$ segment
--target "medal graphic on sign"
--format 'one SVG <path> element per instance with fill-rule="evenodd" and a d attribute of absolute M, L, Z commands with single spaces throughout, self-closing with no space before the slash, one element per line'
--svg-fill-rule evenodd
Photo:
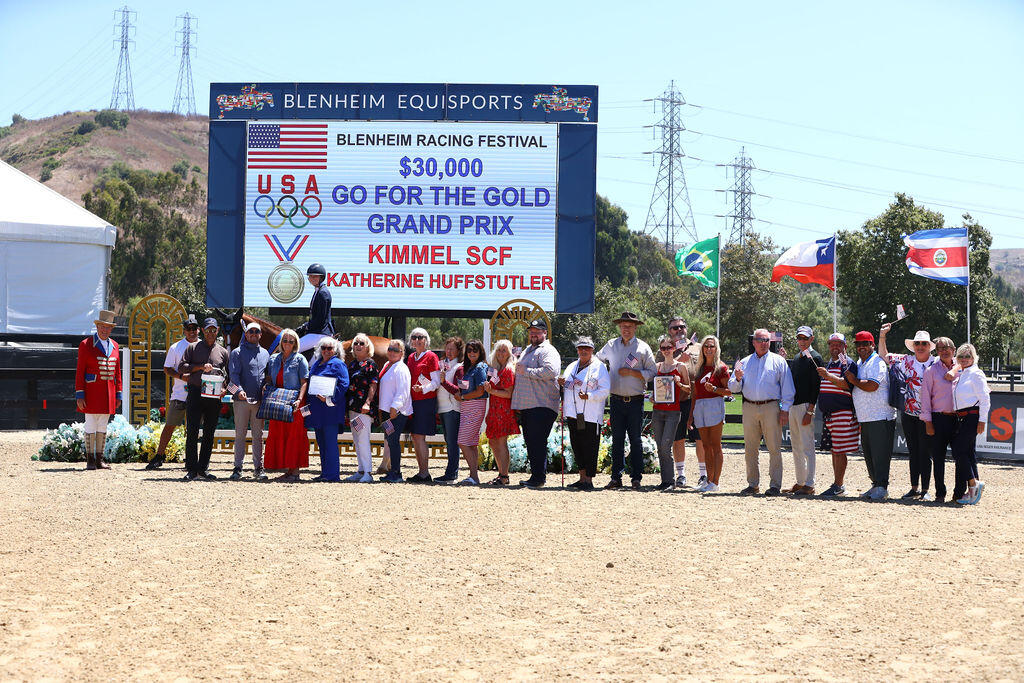
<path fill-rule="evenodd" d="M 286 250 L 276 235 L 264 235 L 266 241 L 281 263 L 273 269 L 268 278 L 268 292 L 274 300 L 282 304 L 289 304 L 297 301 L 304 291 L 305 278 L 299 269 L 292 264 L 299 251 L 308 239 L 309 235 L 296 236 Z"/>

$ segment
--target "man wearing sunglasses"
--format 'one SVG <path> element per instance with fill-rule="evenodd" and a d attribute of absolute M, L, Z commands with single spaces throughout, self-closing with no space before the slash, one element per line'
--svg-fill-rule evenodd
<path fill-rule="evenodd" d="M 769 352 L 771 339 L 768 330 L 761 328 L 754 331 L 753 336 L 754 353 L 738 361 L 728 384 L 730 391 L 743 394 L 742 414 L 747 480 L 748 485 L 741 493 L 747 495 L 757 494 L 760 490 L 759 455 L 762 437 L 769 452 L 769 466 L 770 486 L 765 492 L 766 496 L 781 496 L 783 473 L 783 462 L 781 452 L 782 427 L 788 424 L 789 411 L 793 404 L 795 389 L 790 367 L 781 355 Z"/>
<path fill-rule="evenodd" d="M 171 439 L 176 428 L 185 423 L 187 393 L 186 392 L 186 380 L 189 375 L 179 372 L 178 366 L 189 346 L 197 342 L 199 334 L 199 325 L 195 315 L 189 315 L 184 324 L 184 337 L 167 350 L 164 366 L 164 373 L 173 379 L 172 390 L 165 411 L 165 424 L 161 434 L 157 452 L 152 460 L 147 464 L 146 469 L 155 470 L 162 466 L 165 461 L 166 448 Z"/>
<path fill-rule="evenodd" d="M 931 477 L 931 436 L 927 434 L 926 423 L 921 419 L 922 405 L 921 397 L 925 373 L 938 359 L 932 355 L 935 345 L 927 331 L 918 330 L 913 339 L 905 339 L 905 345 L 910 354 L 888 353 L 886 337 L 891 328 L 891 323 L 886 323 L 881 326 L 878 343 L 878 353 L 894 371 L 893 375 L 898 385 L 890 392 L 890 404 L 899 411 L 901 425 L 907 443 L 911 488 L 902 498 L 930 501 L 932 497 L 928 491 Z"/>
<path fill-rule="evenodd" d="M 860 424 L 861 436 L 861 448 L 872 486 L 860 497 L 871 500 L 883 500 L 887 497 L 894 432 L 895 411 L 888 403 L 888 370 L 886 362 L 875 352 L 873 335 L 867 331 L 860 331 L 855 334 L 855 344 L 858 360 L 856 368 L 849 369 L 844 376 L 847 384 L 851 386 L 856 415 Z"/>

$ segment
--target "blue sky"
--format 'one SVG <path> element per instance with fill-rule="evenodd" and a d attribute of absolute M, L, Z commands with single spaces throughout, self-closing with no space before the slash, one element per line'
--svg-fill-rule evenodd
<path fill-rule="evenodd" d="M 699 237 L 729 232 L 727 221 L 714 215 L 732 213 L 725 167 L 744 147 L 758 169 L 753 174 L 755 227 L 783 246 L 855 227 L 884 210 L 894 192 L 903 191 L 956 223 L 966 210 L 993 233 L 996 248 L 1024 248 L 1024 90 L 1019 86 L 1024 57 L 1024 3 L 1010 0 L 833 3 L 695 2 L 633 3 L 458 3 L 224 2 L 148 1 L 128 3 L 138 13 L 132 61 L 136 106 L 169 111 L 179 64 L 175 49 L 175 17 L 187 12 L 198 17 L 197 51 L 193 60 L 197 107 L 204 111 L 210 81 L 284 81 L 561 83 L 596 84 L 600 89 L 598 190 L 629 212 L 631 229 L 643 229 L 656 171 L 647 152 L 658 147 L 649 126 L 658 120 L 649 101 L 674 81 L 689 105 L 683 108 L 686 177 Z M 115 5 L 91 2 L 0 0 L 0 22 L 6 29 L 0 48 L 0 125 L 15 112 L 31 118 L 109 105 L 118 55 L 112 44 Z"/>

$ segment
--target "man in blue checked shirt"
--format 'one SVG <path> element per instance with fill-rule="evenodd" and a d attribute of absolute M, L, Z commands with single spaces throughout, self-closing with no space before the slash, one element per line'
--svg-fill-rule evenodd
<path fill-rule="evenodd" d="M 769 352 L 770 334 L 766 329 L 756 329 L 753 334 L 754 353 L 738 361 L 729 383 L 729 390 L 743 395 L 742 416 L 747 478 L 748 485 L 741 493 L 749 495 L 760 493 L 759 457 L 760 443 L 763 437 L 769 452 L 769 465 L 770 487 L 765 491 L 766 496 L 781 496 L 783 473 L 783 462 L 781 452 L 782 427 L 788 424 L 788 414 L 795 395 L 794 383 L 788 363 L 781 355 Z"/>
<path fill-rule="evenodd" d="M 619 327 L 621 336 L 607 342 L 597 355 L 598 359 L 608 364 L 611 383 L 610 421 L 612 433 L 612 479 L 604 488 L 613 489 L 622 487 L 622 475 L 625 465 L 625 439 L 628 434 L 630 446 L 630 464 L 631 484 L 633 489 L 640 489 L 643 467 L 643 455 L 641 437 L 645 389 L 656 373 L 656 364 L 653 352 L 648 344 L 636 337 L 637 328 L 644 323 L 634 312 L 623 312 L 619 319 L 614 321 Z"/>

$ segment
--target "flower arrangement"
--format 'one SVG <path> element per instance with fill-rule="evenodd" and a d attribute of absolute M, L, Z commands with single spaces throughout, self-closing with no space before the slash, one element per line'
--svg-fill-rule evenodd
<path fill-rule="evenodd" d="M 65 462 L 79 462 L 85 460 L 84 437 L 84 423 L 76 423 L 72 424 L 62 423 L 56 430 L 47 430 L 43 438 L 42 445 L 37 455 L 33 456 L 33 460 Z"/>
<path fill-rule="evenodd" d="M 158 447 L 163 426 L 160 422 L 152 421 L 140 428 L 140 445 L 137 459 L 142 462 L 148 462 L 155 456 Z M 181 462 L 184 454 L 185 438 L 185 431 L 182 427 L 175 429 L 170 440 L 167 445 L 165 455 L 165 462 Z M 143 430 L 149 431 L 143 436 Z"/>
<path fill-rule="evenodd" d="M 660 463 L 657 451 L 657 445 L 653 438 L 643 433 L 641 440 L 644 466 L 643 473 L 655 473 L 660 472 Z M 598 471 L 604 473 L 610 473 L 612 468 L 611 447 L 611 441 L 610 436 L 607 440 L 602 436 L 598 459 Z M 628 441 L 625 446 L 625 471 L 629 473 Z"/>
<path fill-rule="evenodd" d="M 122 415 L 117 415 L 108 423 L 103 457 L 109 462 L 120 463 L 152 459 L 158 446 L 162 425 L 158 420 L 151 421 L 138 428 L 133 427 Z M 84 423 L 67 424 L 63 423 L 55 430 L 47 430 L 43 438 L 42 447 L 32 459 L 42 461 L 77 462 L 85 461 L 84 435 Z M 184 451 L 184 430 L 177 430 L 167 448 L 166 459 L 170 461 L 179 461 Z"/>

